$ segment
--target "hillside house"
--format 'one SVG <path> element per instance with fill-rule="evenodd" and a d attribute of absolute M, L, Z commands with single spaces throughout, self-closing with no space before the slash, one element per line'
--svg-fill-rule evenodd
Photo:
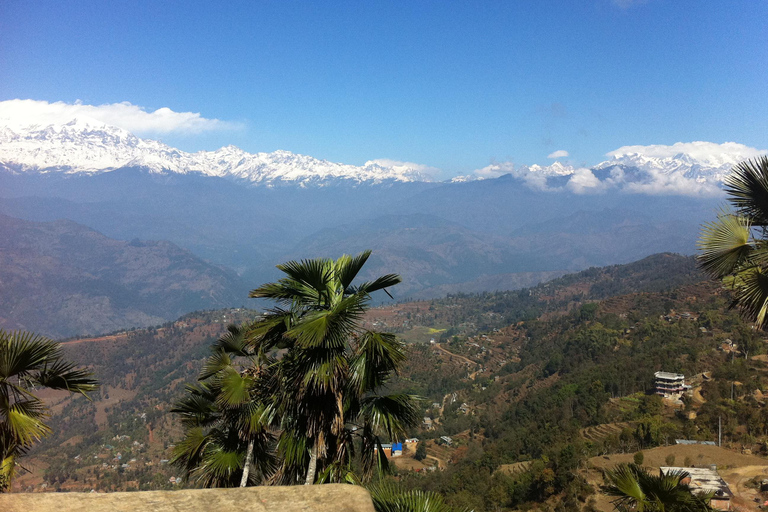
<path fill-rule="evenodd" d="M 434 428 L 433 421 L 431 418 L 425 416 L 422 423 L 422 427 L 428 430 L 432 430 Z"/>
<path fill-rule="evenodd" d="M 661 472 L 666 474 L 671 471 L 685 471 L 690 475 L 689 478 L 683 480 L 682 483 L 687 484 L 691 487 L 694 493 L 714 493 L 709 505 L 716 510 L 732 510 L 731 505 L 731 500 L 733 494 L 727 484 L 720 476 L 715 466 L 708 468 L 678 467 L 660 467 Z"/>
<path fill-rule="evenodd" d="M 654 387 L 656 394 L 666 398 L 679 398 L 688 388 L 684 382 L 684 375 L 682 374 L 659 371 L 654 373 L 655 377 Z"/>
<path fill-rule="evenodd" d="M 403 446 L 402 448 L 402 443 L 382 443 L 381 446 L 383 451 L 386 456 L 395 457 L 402 456 Z M 374 453 L 378 453 L 378 447 L 374 445 Z"/>

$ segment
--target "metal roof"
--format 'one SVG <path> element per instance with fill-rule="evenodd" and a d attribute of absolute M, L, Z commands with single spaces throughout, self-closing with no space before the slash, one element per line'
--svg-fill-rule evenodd
<path fill-rule="evenodd" d="M 660 470 L 665 474 L 671 471 L 682 471 L 686 472 L 690 475 L 691 481 L 689 485 L 694 492 L 713 493 L 720 491 L 731 498 L 733 495 L 727 484 L 720 476 L 716 469 L 706 468 L 682 467 L 661 467 Z"/>

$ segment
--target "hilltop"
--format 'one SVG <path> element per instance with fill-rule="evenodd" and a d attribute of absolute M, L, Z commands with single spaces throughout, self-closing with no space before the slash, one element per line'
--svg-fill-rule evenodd
<path fill-rule="evenodd" d="M 72 221 L 32 222 L 0 215 L 0 283 L 3 291 L 0 297 L 0 327 L 7 329 L 22 329 L 53 337 L 64 337 L 87 333 L 96 334 L 133 327 L 143 327 L 164 322 L 193 310 L 218 308 L 242 304 L 247 289 L 235 273 L 202 260 L 186 250 L 166 241 L 114 240 Z"/>

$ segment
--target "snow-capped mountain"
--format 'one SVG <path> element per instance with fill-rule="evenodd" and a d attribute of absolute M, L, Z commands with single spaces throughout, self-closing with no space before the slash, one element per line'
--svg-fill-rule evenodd
<path fill-rule="evenodd" d="M 255 184 L 272 184 L 277 182 L 308 183 L 320 184 L 339 179 L 375 183 L 390 181 L 429 181 L 429 177 L 414 169 L 402 166 L 386 166 L 372 161 L 360 166 L 335 163 L 285 151 L 251 154 L 231 145 L 214 151 L 185 152 L 156 141 L 137 137 L 126 130 L 91 119 L 78 118 L 61 125 L 0 126 L 0 165 L 16 172 L 55 172 L 96 174 L 124 167 L 141 167 L 155 173 L 196 173 L 245 181 Z"/>
<path fill-rule="evenodd" d="M 607 154 L 609 159 L 589 168 L 556 161 L 550 165 L 517 166 L 509 162 L 497 163 L 478 170 L 472 175 L 453 178 L 454 183 L 509 175 L 522 181 L 533 190 L 566 190 L 580 194 L 620 190 L 631 193 L 713 196 L 721 194 L 723 180 L 731 173 L 734 166 L 742 161 L 768 154 L 768 152 L 733 142 L 717 143 L 697 141 L 670 145 L 625 146 Z"/>
<path fill-rule="evenodd" d="M 32 125 L 0 119 L 0 167 L 15 173 L 43 173 L 98 174 L 126 167 L 140 167 L 154 173 L 200 174 L 225 178 L 255 185 L 295 184 L 320 186 L 336 182 L 368 183 L 430 181 L 430 175 L 423 172 L 424 166 L 388 161 L 370 161 L 361 166 L 335 163 L 285 151 L 266 153 L 248 153 L 234 146 L 227 146 L 214 151 L 185 152 L 154 140 L 140 138 L 125 130 L 90 118 L 79 117 L 63 124 Z M 510 175 L 534 190 L 564 189 L 579 193 L 600 192 L 610 189 L 619 189 L 631 192 L 706 195 L 718 194 L 722 182 L 736 163 L 767 152 L 736 143 L 689 142 L 670 145 L 625 146 L 607 154 L 609 159 L 589 168 L 556 161 L 550 165 L 515 165 L 510 162 L 494 163 L 467 176 L 452 178 L 453 183 Z"/>
<path fill-rule="evenodd" d="M 649 174 L 679 175 L 700 183 L 720 183 L 730 172 L 735 164 L 765 153 L 738 143 L 728 142 L 721 144 L 699 141 L 688 143 L 678 143 L 671 146 L 627 146 L 607 154 L 612 158 L 597 165 L 593 169 L 607 169 L 617 166 L 627 169 L 634 168 Z"/>

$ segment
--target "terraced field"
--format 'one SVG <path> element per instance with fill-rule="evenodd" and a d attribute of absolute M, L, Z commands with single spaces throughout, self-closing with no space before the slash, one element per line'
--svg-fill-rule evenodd
<path fill-rule="evenodd" d="M 611 435 L 618 434 L 625 428 L 634 426 L 629 422 L 619 422 L 617 423 L 609 423 L 597 425 L 585 428 L 581 431 L 581 435 L 587 440 L 594 442 L 599 442 Z"/>

